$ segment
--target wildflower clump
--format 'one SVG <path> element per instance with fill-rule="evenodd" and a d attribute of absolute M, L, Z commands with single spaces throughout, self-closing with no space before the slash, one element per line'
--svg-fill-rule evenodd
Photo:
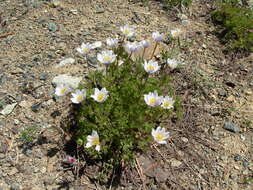
<path fill-rule="evenodd" d="M 253 10 L 248 7 L 241 6 L 237 0 L 235 1 L 224 1 L 216 10 L 212 12 L 212 19 L 214 23 L 218 26 L 217 28 L 217 32 L 222 42 L 226 44 L 228 50 L 242 50 L 250 52 L 253 52 Z"/>
<path fill-rule="evenodd" d="M 132 160 L 135 153 L 148 149 L 151 143 L 166 144 L 166 141 L 169 137 L 168 126 L 161 127 L 173 112 L 178 110 L 180 106 L 179 99 L 176 97 L 170 84 L 172 78 L 168 72 L 172 70 L 166 60 L 156 60 L 153 53 L 150 54 L 148 60 L 144 60 L 143 56 L 137 58 L 132 58 L 134 53 L 141 50 L 144 51 L 149 46 L 151 42 L 145 40 L 138 42 L 129 42 L 128 38 L 136 35 L 133 27 L 127 25 L 120 28 L 122 35 L 121 39 L 111 38 L 106 38 L 106 48 L 97 53 L 97 61 L 103 69 L 91 71 L 82 85 L 79 90 L 73 91 L 71 100 L 74 105 L 79 104 L 77 107 L 77 125 L 75 137 L 79 145 L 83 147 L 90 157 L 110 161 L 114 163 L 126 162 Z M 152 35 L 156 49 L 163 39 L 165 35 L 155 32 Z M 56 89 L 58 94 L 62 96 L 69 92 L 69 87 L 61 85 Z M 89 45 L 89 51 L 77 49 L 77 51 L 85 55 L 94 48 L 94 44 Z M 82 49 L 85 49 L 84 44 Z"/>

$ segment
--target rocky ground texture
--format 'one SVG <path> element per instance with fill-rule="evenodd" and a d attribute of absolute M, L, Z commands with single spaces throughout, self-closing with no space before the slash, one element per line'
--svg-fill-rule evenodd
<path fill-rule="evenodd" d="M 232 190 L 239 189 L 252 190 L 253 176 L 253 162 L 252 158 L 253 150 L 253 54 L 243 57 L 236 54 L 223 54 L 225 48 L 214 34 L 214 27 L 211 23 L 209 12 L 213 5 L 208 1 L 201 0 L 194 2 L 191 8 L 185 12 L 185 16 L 180 18 L 176 13 L 163 10 L 161 4 L 157 1 L 151 1 L 146 5 L 125 0 L 72 0 L 60 1 L 34 0 L 0 0 L 0 138 L 0 189 L 22 190 L 85 189 L 189 189 Z M 176 90 L 183 100 L 183 111 L 184 115 L 181 121 L 172 121 L 168 123 L 172 136 L 171 142 L 163 147 L 154 147 L 147 153 L 139 155 L 137 159 L 141 169 L 141 173 L 133 168 L 123 172 L 119 186 L 98 183 L 95 177 L 97 171 L 95 166 L 87 163 L 83 160 L 83 175 L 76 175 L 77 167 L 66 167 L 62 162 L 68 153 L 65 148 L 68 137 L 60 126 L 69 113 L 71 103 L 68 99 L 54 97 L 54 85 L 60 81 L 68 81 L 74 86 L 80 82 L 91 68 L 96 67 L 96 60 L 91 56 L 88 63 L 77 53 L 76 48 L 83 42 L 88 41 L 92 42 L 119 35 L 119 27 L 126 24 L 130 24 L 136 26 L 138 33 L 137 41 L 149 36 L 152 31 L 167 32 L 172 29 L 179 28 L 183 31 L 182 42 L 178 57 L 186 63 L 182 69 L 172 73 Z M 75 59 L 74 63 L 59 65 L 60 61 L 71 57 Z M 165 47 L 172 49 L 164 42 Z"/>

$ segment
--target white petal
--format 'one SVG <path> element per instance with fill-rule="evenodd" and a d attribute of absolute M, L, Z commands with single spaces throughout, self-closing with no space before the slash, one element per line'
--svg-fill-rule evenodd
<path fill-rule="evenodd" d="M 83 52 L 81 48 L 77 48 L 76 50 L 80 53 L 83 54 Z"/>
<path fill-rule="evenodd" d="M 96 100 L 96 96 L 95 95 L 91 95 L 91 99 L 92 97 L 95 101 Z"/>
<path fill-rule="evenodd" d="M 161 128 L 160 126 L 158 127 L 157 127 L 156 131 L 160 132 Z"/>
<path fill-rule="evenodd" d="M 162 141 L 157 142 L 160 144 L 167 144 L 167 141 L 164 140 Z"/>
<path fill-rule="evenodd" d="M 100 151 L 101 147 L 100 145 L 96 145 L 95 150 Z"/>
<path fill-rule="evenodd" d="M 153 137 L 156 135 L 156 130 L 154 129 L 153 128 L 151 133 Z"/>
<path fill-rule="evenodd" d="M 93 130 L 92 133 L 93 138 L 94 137 L 98 137 L 98 135 L 97 131 Z"/>
<path fill-rule="evenodd" d="M 88 142 L 85 147 L 88 148 L 89 148 L 93 145 L 89 142 Z"/>
<path fill-rule="evenodd" d="M 144 99 L 147 105 L 149 101 L 147 100 L 149 100 L 149 96 L 148 95 L 144 95 Z"/>
<path fill-rule="evenodd" d="M 77 101 L 76 98 L 71 98 L 72 103 L 77 104 L 81 103 Z"/>
<path fill-rule="evenodd" d="M 95 88 L 95 93 L 94 94 L 96 95 L 100 93 L 100 90 L 97 88 Z"/>
<path fill-rule="evenodd" d="M 103 63 L 103 55 L 102 54 L 98 54 L 97 57 L 98 61 L 101 63 Z"/>

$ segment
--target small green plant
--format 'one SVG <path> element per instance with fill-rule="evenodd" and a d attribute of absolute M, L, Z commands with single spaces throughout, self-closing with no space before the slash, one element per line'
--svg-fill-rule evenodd
<path fill-rule="evenodd" d="M 227 44 L 228 49 L 231 50 L 240 50 L 253 51 L 253 13 L 251 9 L 249 8 L 240 6 L 237 2 L 238 1 L 226 1 L 228 2 L 223 2 L 219 8 L 212 13 L 212 19 L 215 24 L 219 25 L 218 30 L 219 30 L 219 34 L 223 43 Z"/>
<path fill-rule="evenodd" d="M 154 54 L 157 48 L 165 36 L 156 31 L 151 34 L 155 44 L 147 60 L 144 59 L 145 51 L 152 44 L 148 41 L 144 40 L 140 42 L 130 42 L 127 40 L 135 35 L 135 29 L 127 25 L 121 28 L 123 35 L 121 40 L 113 38 L 106 39 L 107 47 L 111 50 L 104 50 L 97 54 L 97 58 L 100 69 L 90 71 L 86 79 L 82 84 L 79 89 L 72 92 L 72 96 L 71 100 L 74 104 L 78 104 L 77 117 L 77 126 L 75 136 L 78 144 L 83 147 L 91 158 L 101 160 L 109 166 L 118 166 L 123 163 L 131 163 L 136 153 L 146 151 L 154 140 L 157 144 L 165 144 L 169 134 L 163 126 L 173 113 L 174 118 L 179 118 L 182 112 L 180 108 L 181 103 L 170 84 L 172 79 L 169 73 L 182 63 L 175 59 L 168 58 L 164 53 L 160 63 L 155 60 Z M 94 43 L 84 43 L 76 50 L 87 58 L 94 50 L 102 46 L 102 42 L 96 42 Z M 59 96 L 65 95 L 72 90 L 65 84 L 61 84 L 56 87 L 55 94 Z M 133 54 L 142 50 L 138 56 Z"/>
<path fill-rule="evenodd" d="M 21 135 L 21 141 L 27 144 L 32 143 L 34 140 L 37 133 L 37 129 L 34 127 L 30 127 L 28 128 L 27 128 L 22 131 L 21 132 L 20 137 Z"/>
<path fill-rule="evenodd" d="M 192 0 L 161 0 L 164 5 L 164 6 L 166 9 L 170 9 L 175 7 L 180 8 L 185 7 L 185 8 L 190 6 L 192 4 Z"/>

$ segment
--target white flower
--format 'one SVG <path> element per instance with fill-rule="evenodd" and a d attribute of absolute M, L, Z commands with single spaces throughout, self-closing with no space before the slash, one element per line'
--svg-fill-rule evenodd
<path fill-rule="evenodd" d="M 160 144 L 167 144 L 166 139 L 169 138 L 170 134 L 169 136 L 169 132 L 167 132 L 166 133 L 165 128 L 157 127 L 156 129 L 152 129 L 152 133 L 151 133 L 155 141 Z"/>
<path fill-rule="evenodd" d="M 87 138 L 87 143 L 85 147 L 88 148 L 89 148 L 93 146 L 95 146 L 95 150 L 100 151 L 101 148 L 99 138 L 97 131 L 93 130 L 91 135 L 88 135 Z"/>
<path fill-rule="evenodd" d="M 100 60 L 98 61 L 104 64 L 108 64 L 114 62 L 116 58 L 116 56 L 112 50 L 107 50 L 103 51 L 97 55 L 97 59 Z"/>
<path fill-rule="evenodd" d="M 163 36 L 164 38 L 163 34 L 161 34 L 157 31 L 152 33 L 152 37 L 154 40 L 158 42 L 163 40 Z"/>
<path fill-rule="evenodd" d="M 115 38 L 107 38 L 106 41 L 108 47 L 113 48 L 117 47 L 118 45 L 119 40 Z"/>
<path fill-rule="evenodd" d="M 134 28 L 128 25 L 124 25 L 126 26 L 120 27 L 120 29 L 123 34 L 124 35 L 128 38 L 130 38 L 134 36 L 135 32 Z"/>
<path fill-rule="evenodd" d="M 102 46 L 102 42 L 101 41 L 97 41 L 91 44 L 91 49 L 95 49 L 101 47 Z"/>
<path fill-rule="evenodd" d="M 125 50 L 129 53 L 131 53 L 137 51 L 141 48 L 140 44 L 137 42 L 127 42 L 124 47 L 125 47 Z"/>
<path fill-rule="evenodd" d="M 91 96 L 95 101 L 99 102 L 103 102 L 107 99 L 108 95 L 108 90 L 107 92 L 106 88 L 102 88 L 100 91 L 98 88 L 95 88 L 95 92 L 93 96 L 92 94 Z"/>
<path fill-rule="evenodd" d="M 144 99 L 147 105 L 152 106 L 152 107 L 159 106 L 161 104 L 162 98 L 160 95 L 159 97 L 157 91 L 153 91 L 155 92 L 151 92 L 148 94 L 144 94 Z"/>
<path fill-rule="evenodd" d="M 91 49 L 93 49 L 93 45 L 89 43 L 82 43 L 80 48 L 79 46 L 76 50 L 80 53 L 84 55 L 90 52 Z"/>
<path fill-rule="evenodd" d="M 83 88 L 83 90 L 76 90 L 73 94 L 72 92 L 72 96 L 71 100 L 74 104 L 78 104 L 82 102 L 86 97 L 86 92 Z"/>
<path fill-rule="evenodd" d="M 165 109 L 169 109 L 173 108 L 174 100 L 171 98 L 167 96 L 165 96 L 162 101 L 161 107 Z"/>
<path fill-rule="evenodd" d="M 144 48 L 148 48 L 150 46 L 150 42 L 145 40 L 142 40 L 140 43 L 140 45 Z"/>
<path fill-rule="evenodd" d="M 179 36 L 182 32 L 180 29 L 173 29 L 175 30 L 171 30 L 170 33 L 173 38 L 175 38 Z"/>
<path fill-rule="evenodd" d="M 144 63 L 144 68 L 146 72 L 153 73 L 159 70 L 160 68 L 160 66 L 158 66 L 158 62 L 154 61 L 151 60 L 147 62 L 146 59 Z"/>
<path fill-rule="evenodd" d="M 168 58 L 167 61 L 167 63 L 171 69 L 174 69 L 180 64 L 182 63 L 176 60 L 177 59 L 172 59 Z"/>
<path fill-rule="evenodd" d="M 56 86 L 55 93 L 57 96 L 63 96 L 69 93 L 71 90 L 69 86 L 65 84 L 59 84 Z"/>

